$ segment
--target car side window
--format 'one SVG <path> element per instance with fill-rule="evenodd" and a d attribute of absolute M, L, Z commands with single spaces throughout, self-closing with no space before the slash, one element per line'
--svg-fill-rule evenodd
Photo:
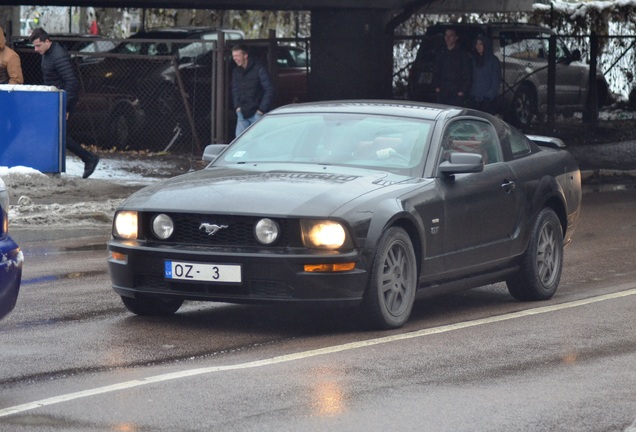
<path fill-rule="evenodd" d="M 562 40 L 557 38 L 556 41 L 556 62 L 561 61 L 569 59 L 570 55 L 568 50 L 565 44 Z"/>
<path fill-rule="evenodd" d="M 308 60 L 307 51 L 303 49 L 297 48 L 290 48 L 289 53 L 293 59 L 293 61 L 296 67 L 307 67 L 308 65 Z"/>
<path fill-rule="evenodd" d="M 514 129 L 510 129 L 509 141 L 512 154 L 513 158 L 518 158 L 530 154 L 531 150 L 529 142 L 527 138 L 521 133 Z"/>
<path fill-rule="evenodd" d="M 290 68 L 295 66 L 293 59 L 290 54 L 289 51 L 284 48 L 280 48 L 278 49 L 277 60 L 277 66 L 280 68 Z"/>
<path fill-rule="evenodd" d="M 501 37 L 504 55 L 519 59 L 530 60 L 543 59 L 547 59 L 547 40 L 544 40 L 543 35 L 538 32 L 502 32 Z"/>
<path fill-rule="evenodd" d="M 442 143 L 442 162 L 449 159 L 451 154 L 457 152 L 470 153 L 474 153 L 482 155 L 485 165 L 499 162 L 503 160 L 497 138 L 496 132 L 492 125 L 488 122 L 470 119 L 471 120 L 459 120 L 454 122 L 447 127 Z"/>

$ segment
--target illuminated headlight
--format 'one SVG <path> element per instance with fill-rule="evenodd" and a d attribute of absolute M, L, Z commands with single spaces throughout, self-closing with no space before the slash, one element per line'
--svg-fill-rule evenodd
<path fill-rule="evenodd" d="M 132 239 L 136 239 L 138 234 L 138 213 L 135 211 L 121 211 L 116 213 L 113 225 L 113 235 L 115 238 Z"/>
<path fill-rule="evenodd" d="M 274 221 L 265 217 L 264 219 L 259 220 L 255 227 L 254 232 L 257 239 L 260 243 L 267 245 L 271 244 L 276 241 L 280 233 L 280 229 L 278 224 Z"/>
<path fill-rule="evenodd" d="M 343 246 L 347 239 L 345 228 L 340 223 L 333 221 L 319 221 L 303 220 L 301 223 L 303 242 L 306 247 L 326 249 L 337 249 Z"/>
<path fill-rule="evenodd" d="M 155 236 L 159 239 L 164 240 L 169 238 L 172 234 L 174 230 L 174 223 L 172 219 L 168 215 L 164 214 L 159 214 L 153 218 L 152 223 L 152 231 Z"/>

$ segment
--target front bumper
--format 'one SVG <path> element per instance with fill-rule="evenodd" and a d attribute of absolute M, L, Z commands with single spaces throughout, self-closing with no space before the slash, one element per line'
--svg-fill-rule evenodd
<path fill-rule="evenodd" d="M 309 302 L 332 303 L 359 303 L 362 299 L 369 274 L 358 265 L 351 271 L 329 273 L 305 272 L 302 266 L 306 264 L 358 262 L 358 252 L 313 254 L 248 250 L 242 251 L 212 250 L 205 248 L 195 248 L 191 249 L 148 247 L 135 242 L 111 240 L 108 246 L 110 253 L 108 265 L 113 288 L 119 295 L 131 297 L 146 295 L 174 296 L 190 300 L 196 300 L 243 303 Z M 208 264 L 237 264 L 241 266 L 241 283 L 224 283 L 185 281 L 164 278 L 165 260 L 193 262 Z M 113 259 L 113 253 L 123 254 L 125 259 Z"/>

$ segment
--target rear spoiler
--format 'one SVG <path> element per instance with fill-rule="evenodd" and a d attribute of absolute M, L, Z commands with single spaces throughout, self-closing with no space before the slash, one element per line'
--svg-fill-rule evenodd
<path fill-rule="evenodd" d="M 556 149 L 562 149 L 566 147 L 565 143 L 561 139 L 553 137 L 544 136 L 536 135 L 526 135 L 529 139 L 535 143 L 540 146 L 548 147 Z"/>

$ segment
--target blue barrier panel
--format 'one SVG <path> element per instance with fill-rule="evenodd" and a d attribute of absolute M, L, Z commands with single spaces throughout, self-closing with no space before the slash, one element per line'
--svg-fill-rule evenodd
<path fill-rule="evenodd" d="M 50 86 L 8 85 L 0 85 L 0 165 L 9 167 L 20 166 L 30 167 L 44 173 L 58 173 L 65 172 L 66 92 Z"/>

